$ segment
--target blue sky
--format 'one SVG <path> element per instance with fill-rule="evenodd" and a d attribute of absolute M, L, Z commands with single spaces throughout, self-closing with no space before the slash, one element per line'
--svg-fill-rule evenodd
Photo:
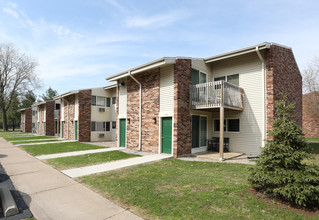
<path fill-rule="evenodd" d="M 303 70 L 312 57 L 319 54 L 319 0 L 269 0 L 265 1 L 247 0 L 226 0 L 222 1 L 208 0 L 90 0 L 45 1 L 25 0 L 8 1 L 0 0 L 0 42 L 11 42 L 22 51 L 36 59 L 40 65 L 37 70 L 42 80 L 43 88 L 36 93 L 40 94 L 50 86 L 60 93 L 75 89 L 98 87 L 110 84 L 104 78 L 161 57 L 177 56 L 198 57 L 203 58 L 261 43 L 266 41 L 274 42 L 292 47 L 300 69 Z"/>

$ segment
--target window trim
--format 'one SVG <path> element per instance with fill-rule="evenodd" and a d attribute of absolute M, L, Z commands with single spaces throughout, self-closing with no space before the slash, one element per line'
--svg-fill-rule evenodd
<path fill-rule="evenodd" d="M 223 120 L 227 123 L 226 124 L 224 131 L 226 133 L 235 133 L 237 134 L 241 132 L 240 122 L 240 118 L 226 118 Z M 228 131 L 229 124 L 229 120 L 238 120 L 239 122 L 239 131 Z M 218 130 L 215 129 L 215 121 L 219 120 L 218 121 L 221 119 L 214 119 L 213 130 L 215 132 L 220 132 L 218 128 Z M 218 127 L 219 129 L 219 126 Z"/>
<path fill-rule="evenodd" d="M 218 78 L 225 77 L 225 82 L 228 82 L 228 76 L 238 75 L 238 85 L 234 85 L 240 87 L 240 73 L 235 73 L 237 74 L 229 74 L 216 77 L 213 77 L 213 81 L 215 82 L 215 79 Z"/>

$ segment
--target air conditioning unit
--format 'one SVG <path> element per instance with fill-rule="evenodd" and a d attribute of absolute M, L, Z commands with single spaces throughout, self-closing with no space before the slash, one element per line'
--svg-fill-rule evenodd
<path fill-rule="evenodd" d="M 100 138 L 104 137 L 104 133 L 99 133 L 99 138 Z"/>
<path fill-rule="evenodd" d="M 105 112 L 105 108 L 99 108 L 99 112 Z"/>

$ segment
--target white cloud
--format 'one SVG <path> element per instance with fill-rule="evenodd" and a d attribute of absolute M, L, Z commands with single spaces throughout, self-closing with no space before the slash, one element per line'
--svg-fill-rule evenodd
<path fill-rule="evenodd" d="M 123 7 L 123 6 L 119 4 L 117 0 L 105 0 L 105 1 L 113 6 L 118 9 L 124 12 L 125 11 L 127 10 Z"/>
<path fill-rule="evenodd" d="M 6 7 L 2 9 L 3 12 L 7 14 L 12 16 L 17 19 L 19 18 L 19 13 L 15 10 L 11 8 L 7 7 Z"/>
<path fill-rule="evenodd" d="M 126 21 L 127 26 L 130 27 L 159 27 L 166 26 L 172 23 L 185 17 L 185 13 L 184 13 L 180 11 L 175 11 L 173 12 L 166 13 L 164 14 L 160 14 L 148 17 L 137 16 L 133 16 L 129 17 L 128 18 Z"/>

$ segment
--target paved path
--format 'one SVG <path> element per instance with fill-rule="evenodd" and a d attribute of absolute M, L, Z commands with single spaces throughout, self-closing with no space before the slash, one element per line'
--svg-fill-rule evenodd
<path fill-rule="evenodd" d="M 127 167 L 156 161 L 169 158 L 173 157 L 171 155 L 163 154 L 154 154 L 146 156 L 145 156 L 126 159 L 117 161 L 100 164 L 96 165 L 77 168 L 65 170 L 61 171 L 68 176 L 73 178 L 88 175 L 104 172 L 118 169 Z"/>
<path fill-rule="evenodd" d="M 48 159 L 49 159 L 65 157 L 74 156 L 89 154 L 99 153 L 112 151 L 121 150 L 123 150 L 120 148 L 105 148 L 101 149 L 88 150 L 80 151 L 76 151 L 72 152 L 60 153 L 45 155 L 37 156 L 35 157 L 41 160 Z"/>
<path fill-rule="evenodd" d="M 18 140 L 14 140 L 10 141 L 10 140 L 8 141 L 14 144 L 16 142 L 31 141 L 38 141 L 53 140 L 61 140 L 57 138 L 48 138 L 46 139 L 32 139 Z"/>
<path fill-rule="evenodd" d="M 97 219 L 140 219 L 139 217 L 124 209 L 63 174 L 49 166 L 15 146 L 0 137 L 0 162 L 10 177 L 16 189 L 20 191 L 26 203 L 30 208 L 35 217 L 40 220 L 47 220 L 57 219 L 61 220 L 68 219 L 66 220 Z"/>

